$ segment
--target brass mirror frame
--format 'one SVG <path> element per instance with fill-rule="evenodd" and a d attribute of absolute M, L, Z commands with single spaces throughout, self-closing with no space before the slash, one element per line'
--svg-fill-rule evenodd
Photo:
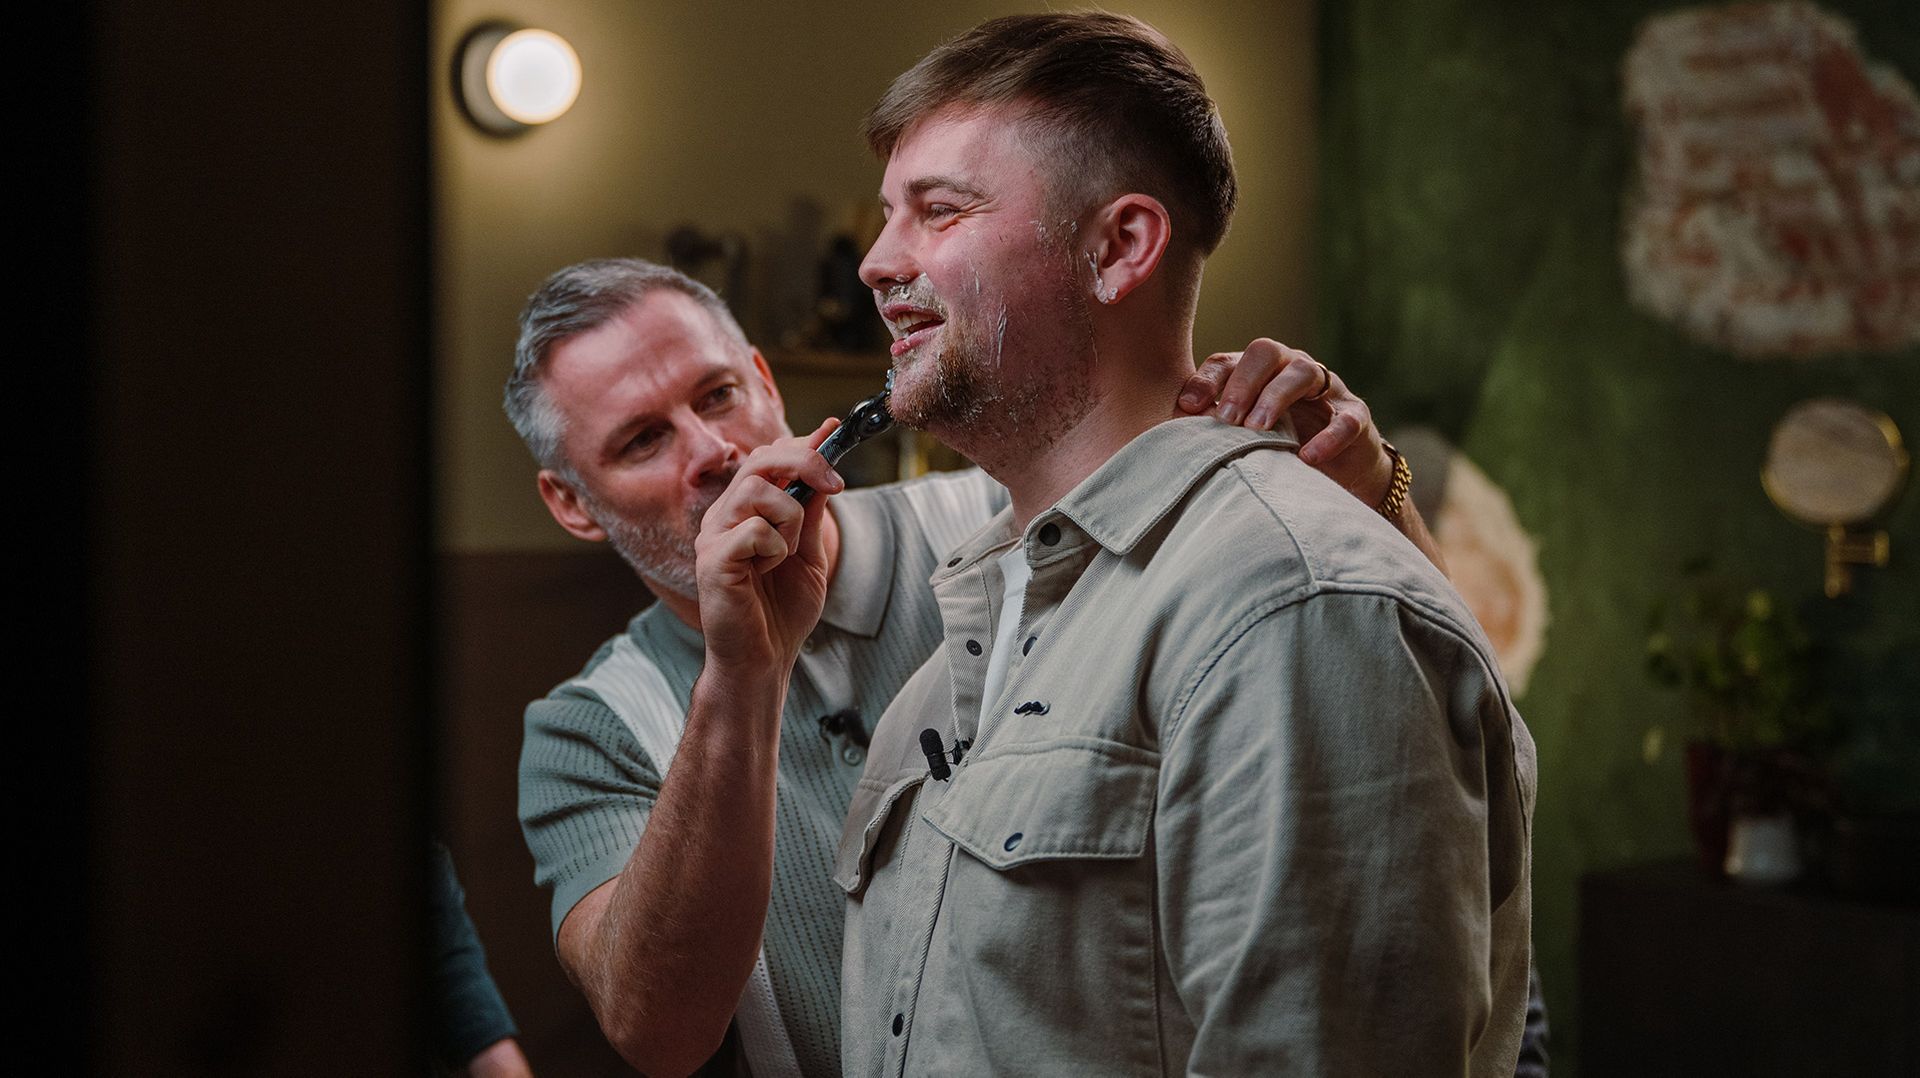
<path fill-rule="evenodd" d="M 1853 569 L 1858 566 L 1886 567 L 1890 557 L 1890 538 L 1884 528 L 1876 526 L 1900 500 L 1911 475 L 1911 460 L 1898 425 L 1883 411 L 1850 398 L 1820 397 L 1797 402 L 1770 429 L 1768 458 L 1760 468 L 1761 484 L 1769 500 L 1788 519 L 1826 534 L 1824 589 L 1828 598 L 1837 598 L 1851 591 Z M 1796 409 L 1816 401 L 1836 401 L 1862 410 L 1879 430 L 1892 453 L 1896 476 L 1889 490 L 1878 506 L 1858 519 L 1847 521 L 1820 520 L 1806 517 L 1789 508 L 1770 471 L 1773 440 L 1781 426 Z"/>

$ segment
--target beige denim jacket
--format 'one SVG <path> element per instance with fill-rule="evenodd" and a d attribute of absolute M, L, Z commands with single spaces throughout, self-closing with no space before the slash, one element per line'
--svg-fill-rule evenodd
<path fill-rule="evenodd" d="M 1511 1075 L 1523 1026 L 1529 957 L 1533 749 L 1480 630 L 1453 589 L 1402 535 L 1295 457 L 1290 436 L 1261 435 L 1198 418 L 1171 421 L 1142 434 L 1019 536 L 1033 570 L 1008 683 L 981 727 L 979 698 L 1003 590 L 994 557 L 1016 539 L 1004 513 L 933 576 L 946 641 L 898 696 L 877 728 L 837 855 L 835 879 L 850 895 L 844 959 L 843 1056 L 848 1075 L 1124 1074 Z M 948 781 L 930 780 L 921 730 L 973 743 Z"/>

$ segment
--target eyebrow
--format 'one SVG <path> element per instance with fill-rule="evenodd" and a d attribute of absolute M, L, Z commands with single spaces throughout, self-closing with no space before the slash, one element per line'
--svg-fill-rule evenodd
<path fill-rule="evenodd" d="M 615 455 L 642 429 L 662 421 L 663 413 L 650 411 L 632 417 L 614 429 L 602 443 L 601 450 L 603 456 Z M 693 385 L 693 393 L 697 397 L 738 372 L 726 364 L 716 364 L 709 367 Z"/>
<path fill-rule="evenodd" d="M 909 199 L 918 198 L 933 190 L 948 190 L 967 197 L 979 199 L 988 198 L 987 193 L 974 185 L 956 177 L 935 175 L 914 179 L 906 184 L 905 193 Z M 887 201 L 882 192 L 881 201 L 885 205 Z"/>

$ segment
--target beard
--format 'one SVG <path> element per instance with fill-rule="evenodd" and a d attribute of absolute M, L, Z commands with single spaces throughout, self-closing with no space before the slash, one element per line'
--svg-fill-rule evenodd
<path fill-rule="evenodd" d="M 909 301 L 936 311 L 943 320 L 939 342 L 932 355 L 916 359 L 910 353 L 895 360 L 889 409 L 896 420 L 918 430 L 968 428 L 980 419 L 999 396 L 999 390 L 984 377 L 977 357 L 990 355 L 992 364 L 998 365 L 1000 337 L 1008 314 L 1002 304 L 995 340 L 989 340 L 974 318 L 956 317 L 935 294 L 924 276 L 899 291 Z"/>
<path fill-rule="evenodd" d="M 925 275 L 889 291 L 888 300 L 899 298 L 939 314 L 944 321 L 930 355 L 905 354 L 895 361 L 889 411 L 906 426 L 936 434 L 979 464 L 1009 452 L 1018 456 L 1053 445 L 1094 409 L 1092 370 L 1096 359 L 1087 294 L 1064 251 L 1047 255 L 1059 258 L 1061 270 L 1045 297 L 1030 297 L 1017 316 L 1008 298 L 986 299 L 977 292 L 953 308 L 944 302 Z M 1029 352 L 1020 370 L 1008 373 L 1002 365 L 1012 337 L 1014 353 Z"/>
<path fill-rule="evenodd" d="M 653 519 L 641 521 L 629 520 L 592 499 L 584 499 L 588 512 L 607 534 L 607 542 L 631 568 L 653 589 L 666 591 L 688 599 L 697 599 L 696 551 L 694 542 L 705 514 L 731 481 L 730 473 L 699 496 L 689 505 L 685 519 L 680 521 Z"/>

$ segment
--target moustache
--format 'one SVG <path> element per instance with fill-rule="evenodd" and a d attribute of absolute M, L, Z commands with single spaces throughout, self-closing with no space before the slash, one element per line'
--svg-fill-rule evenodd
<path fill-rule="evenodd" d="M 930 281 L 924 273 L 908 282 L 892 284 L 880 297 L 880 305 L 899 303 L 926 310 L 946 319 L 948 313 L 944 304 L 934 290 Z"/>

